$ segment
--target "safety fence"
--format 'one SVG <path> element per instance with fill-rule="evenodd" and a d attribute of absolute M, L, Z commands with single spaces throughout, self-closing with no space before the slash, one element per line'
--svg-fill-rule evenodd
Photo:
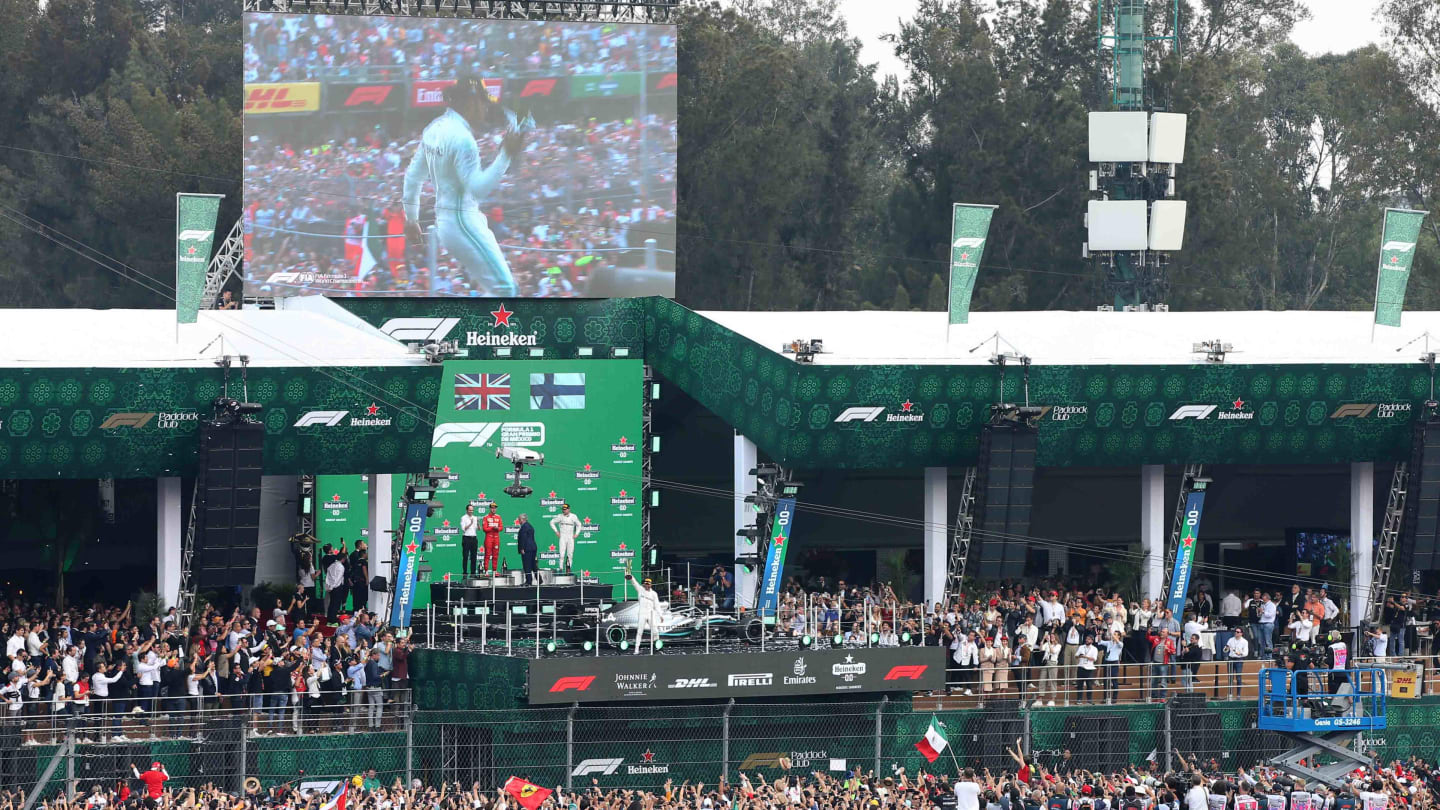
<path fill-rule="evenodd" d="M 1161 704 L 1102 707 L 1034 707 L 1013 702 L 957 711 L 926 711 L 902 698 L 881 698 L 867 701 L 709 702 L 462 711 L 418 711 L 400 717 L 397 728 L 346 734 L 313 734 L 262 737 L 246 734 L 240 717 L 207 721 L 203 740 L 178 739 L 86 744 L 69 727 L 58 745 L 0 745 L 0 781 L 15 787 L 42 785 L 42 795 L 128 778 L 131 767 L 161 761 L 180 787 L 213 783 L 238 791 L 251 776 L 265 786 L 307 779 L 338 779 L 373 768 L 384 785 L 398 779 L 474 783 L 493 789 L 513 774 L 547 785 L 655 788 L 666 782 L 736 780 L 741 773 L 772 778 L 788 770 L 837 772 L 856 768 L 881 775 L 926 771 L 952 774 L 962 766 L 1013 771 L 1015 746 L 1033 761 L 1051 764 L 1071 753 L 1076 767 L 1104 773 L 1153 760 L 1167 770 L 1197 758 L 1227 772 L 1261 762 L 1290 747 L 1284 736 L 1256 728 L 1256 704 L 1173 699 Z M 1440 699 L 1391 702 L 1388 728 L 1363 734 L 1359 745 L 1382 760 L 1440 756 Z M 915 747 L 934 716 L 942 725 L 951 747 L 939 761 L 927 764 Z"/>

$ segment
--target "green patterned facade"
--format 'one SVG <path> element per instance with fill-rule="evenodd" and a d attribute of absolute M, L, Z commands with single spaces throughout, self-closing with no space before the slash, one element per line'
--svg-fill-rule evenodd
<path fill-rule="evenodd" d="M 112 369 L 112 368 L 0 369 L 0 478 L 143 478 L 193 475 L 196 469 L 199 419 L 212 413 L 211 401 L 223 392 L 223 374 L 218 368 Z M 260 403 L 266 431 L 264 454 L 265 472 L 272 475 L 342 473 L 423 469 L 428 462 L 431 430 L 440 374 L 438 367 L 252 369 L 248 375 L 248 401 Z M 390 422 L 386 425 L 359 427 L 350 425 L 294 427 L 302 415 L 318 410 L 337 410 Z M 239 373 L 232 373 L 230 394 L 240 398 Z"/>
<path fill-rule="evenodd" d="M 990 404 L 999 398 L 999 370 L 989 365 L 802 365 L 664 298 L 587 300 L 383 299 L 338 299 L 342 306 L 377 328 L 396 318 L 455 318 L 449 333 L 474 360 L 498 359 L 493 340 L 532 339 L 547 359 L 636 357 L 758 444 L 769 457 L 798 469 L 885 469 L 974 464 Z M 1225 365 L 1033 366 L 1030 377 L 1030 402 L 1049 408 L 1041 423 L 1037 464 L 1050 467 L 1158 464 L 1318 464 L 1403 460 L 1409 453 L 1412 424 L 1429 392 L 1429 373 L 1419 364 Z M 194 472 L 197 414 L 206 413 L 222 382 L 219 369 L 0 369 L 0 478 L 154 477 Z M 258 369 L 251 372 L 249 400 L 261 403 L 267 431 L 265 463 L 268 474 L 343 474 L 414 471 L 427 465 L 441 372 L 437 366 L 357 369 Z M 385 425 L 293 427 L 300 417 L 313 410 L 338 410 L 388 421 Z M 909 401 L 917 421 L 834 422 L 848 406 L 881 406 L 893 411 Z M 118 414 L 155 414 L 142 426 L 104 425 Z M 1174 418 L 1182 405 L 1214 409 L 1203 418 Z M 1019 373 L 1006 376 L 1005 400 L 1021 397 Z M 529 347 L 514 350 L 514 359 L 530 359 Z M 513 314 L 501 325 L 500 309 Z"/>

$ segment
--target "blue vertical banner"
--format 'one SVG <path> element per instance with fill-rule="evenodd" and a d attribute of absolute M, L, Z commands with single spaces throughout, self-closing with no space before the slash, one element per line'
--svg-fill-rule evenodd
<path fill-rule="evenodd" d="M 1205 492 L 1202 490 L 1189 493 L 1186 500 L 1184 520 L 1175 559 L 1175 565 L 1172 573 L 1166 607 L 1172 612 L 1177 621 L 1183 620 L 1183 611 L 1192 571 L 1204 502 Z"/>
<path fill-rule="evenodd" d="M 776 617 L 778 610 L 778 596 L 781 585 L 785 558 L 790 542 L 790 533 L 796 506 L 795 498 L 782 498 L 777 501 L 777 510 L 773 524 L 773 533 L 768 550 L 760 596 L 756 606 L 762 619 Z"/>
<path fill-rule="evenodd" d="M 415 572 L 424 535 L 425 523 L 430 505 L 423 503 L 408 503 L 405 511 L 404 542 L 395 571 L 394 595 L 391 608 L 390 624 L 395 627 L 410 627 L 416 581 Z"/>

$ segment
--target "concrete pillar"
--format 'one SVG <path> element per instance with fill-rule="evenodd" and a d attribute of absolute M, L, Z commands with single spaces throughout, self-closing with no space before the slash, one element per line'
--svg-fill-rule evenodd
<path fill-rule="evenodd" d="M 390 588 L 383 593 L 372 590 L 369 595 L 369 608 L 387 620 L 391 594 L 394 590 L 395 582 L 394 572 L 391 567 L 393 546 L 390 531 L 393 527 L 394 505 L 395 498 L 392 489 L 392 476 L 388 474 L 369 474 L 368 521 L 368 527 L 365 538 L 369 546 L 371 576 L 384 576 Z"/>
<path fill-rule="evenodd" d="M 737 432 L 734 434 L 733 487 L 734 530 L 738 531 L 754 522 L 755 513 L 750 505 L 744 502 L 744 497 L 755 492 L 756 478 L 749 473 L 757 465 L 758 451 L 755 443 Z M 757 579 L 756 571 L 746 572 L 743 566 L 735 565 L 734 580 L 737 606 L 751 608 L 755 607 Z M 758 550 L 758 545 L 749 545 L 744 538 L 737 535 L 733 538 L 736 557 Z"/>
<path fill-rule="evenodd" d="M 1164 465 L 1142 465 L 1140 478 L 1141 516 L 1140 534 L 1142 553 L 1141 588 L 1143 597 L 1153 600 L 1164 598 L 1164 567 L 1167 539 L 1164 476 Z"/>
<path fill-rule="evenodd" d="M 949 510 L 948 503 L 948 467 L 926 467 L 924 471 L 923 541 L 924 555 L 924 598 L 928 606 L 943 599 L 948 573 Z"/>
<path fill-rule="evenodd" d="M 182 486 L 180 477 L 162 477 L 157 480 L 157 520 L 156 589 L 166 608 L 177 606 L 179 597 L 183 544 L 185 524 L 182 508 Z"/>
<path fill-rule="evenodd" d="M 1350 624 L 1355 625 L 1365 621 L 1369 608 L 1369 594 L 1373 577 L 1374 501 L 1374 462 L 1357 462 L 1351 464 L 1350 485 L 1350 528 L 1352 569 L 1351 573 Z"/>

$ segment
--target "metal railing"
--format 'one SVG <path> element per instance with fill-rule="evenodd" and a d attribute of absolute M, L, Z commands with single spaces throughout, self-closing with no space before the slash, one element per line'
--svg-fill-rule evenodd
<path fill-rule="evenodd" d="M 350 689 L 321 691 L 318 697 L 296 692 L 196 696 L 170 695 L 118 698 L 87 698 L 77 701 L 34 701 L 22 703 L 20 713 L 10 713 L 5 722 L 7 734 L 17 735 L 20 745 L 58 745 L 72 733 L 81 745 L 189 739 L 204 742 L 209 730 L 238 723 L 247 736 L 276 736 L 401 730 L 412 711 L 410 690 L 402 688 Z"/>

